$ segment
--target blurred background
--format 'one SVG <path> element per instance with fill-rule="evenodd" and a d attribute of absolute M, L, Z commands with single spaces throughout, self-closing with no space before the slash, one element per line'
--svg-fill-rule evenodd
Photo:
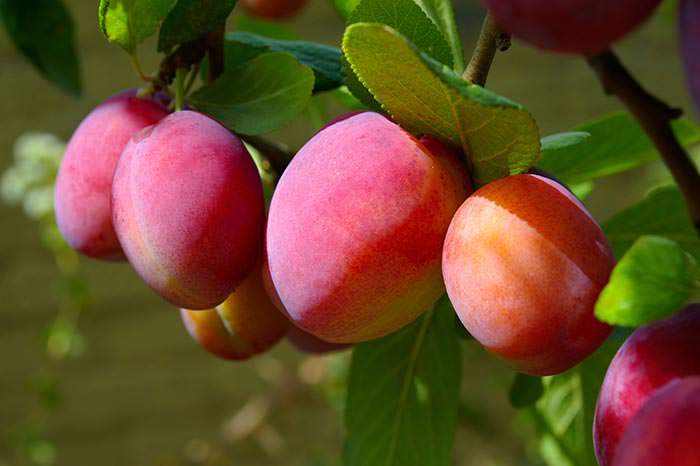
<path fill-rule="evenodd" d="M 342 448 L 342 385 L 348 354 L 309 358 L 282 341 L 272 352 L 245 363 L 222 362 L 205 353 L 186 335 L 177 312 L 150 292 L 127 265 L 98 263 L 66 253 L 53 231 L 28 218 L 21 208 L 0 203 L 0 414 L 0 465 L 99 465 L 103 466 L 236 465 L 337 466 Z M 109 95 L 140 84 L 127 55 L 107 42 L 97 28 L 95 1 L 65 0 L 75 19 L 85 92 L 79 100 L 65 95 L 39 77 L 0 33 L 0 173 L 13 163 L 14 152 L 58 152 L 84 116 Z M 499 93 L 525 105 L 538 120 L 543 135 L 563 131 L 621 108 L 615 100 L 604 96 L 596 79 L 582 60 L 537 52 L 516 42 L 507 53 L 498 55 L 487 85 Z M 540 465 L 531 442 L 531 428 L 508 403 L 507 395 L 513 374 L 471 342 L 464 342 L 464 383 L 455 454 L 456 465 Z M 617 47 L 624 62 L 655 93 L 675 105 L 691 109 L 679 60 L 675 18 L 667 4 L 661 13 Z M 659 163 L 600 181 L 586 203 L 600 221 L 639 198 L 651 186 L 669 180 Z M 311 0 L 301 15 L 285 25 L 302 38 L 339 46 L 344 22 L 327 0 Z M 327 95 L 319 99 L 314 118 L 302 118 L 270 136 L 294 149 L 302 145 L 322 120 L 331 119 L 339 109 Z M 477 1 L 455 0 L 467 54 L 471 52 L 484 13 Z M 153 42 L 140 47 L 141 61 L 147 71 L 157 68 Z M 27 131 L 53 133 L 59 138 L 20 138 Z M 231 20 L 231 27 L 240 19 L 237 12 Z"/>

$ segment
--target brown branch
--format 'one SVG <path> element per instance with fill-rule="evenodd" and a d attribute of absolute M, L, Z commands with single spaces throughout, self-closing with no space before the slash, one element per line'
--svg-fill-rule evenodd
<path fill-rule="evenodd" d="M 261 152 L 264 157 L 269 161 L 270 165 L 278 175 L 282 176 L 282 174 L 293 158 L 294 154 L 285 147 L 260 136 L 250 136 L 240 135 L 241 139 Z"/>
<path fill-rule="evenodd" d="M 510 46 L 510 35 L 501 30 L 488 13 L 484 20 L 481 32 L 471 59 L 463 74 L 463 78 L 468 81 L 481 86 L 485 85 L 489 72 L 497 51 L 506 51 Z"/>
<path fill-rule="evenodd" d="M 627 70 L 616 55 L 609 50 L 597 55 L 586 59 L 597 74 L 607 94 L 617 96 L 634 116 L 653 142 L 680 189 L 684 197 L 694 225 L 700 230 L 700 173 L 687 152 L 675 136 L 670 123 L 682 115 L 682 110 L 670 106 L 645 90 Z"/>

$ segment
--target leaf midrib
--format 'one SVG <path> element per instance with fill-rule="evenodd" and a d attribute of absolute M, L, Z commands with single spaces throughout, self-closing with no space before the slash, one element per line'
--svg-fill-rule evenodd
<path fill-rule="evenodd" d="M 402 384 L 400 397 L 397 406 L 397 410 L 393 424 L 391 428 L 391 434 L 386 464 L 388 466 L 392 464 L 395 455 L 401 421 L 407 400 L 411 383 L 415 374 L 417 361 L 428 329 L 436 310 L 432 309 L 426 313 L 415 340 L 409 357 L 407 370 Z"/>

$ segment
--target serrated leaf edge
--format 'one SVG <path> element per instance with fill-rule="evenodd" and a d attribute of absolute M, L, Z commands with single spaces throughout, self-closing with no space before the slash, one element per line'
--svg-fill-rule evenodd
<path fill-rule="evenodd" d="M 477 105 L 488 110 L 496 108 L 506 111 L 511 110 L 517 110 L 527 115 L 533 129 L 539 134 L 539 128 L 532 114 L 521 105 L 506 98 L 495 94 L 504 103 L 487 106 L 475 100 L 470 96 L 465 94 L 448 82 L 432 68 L 428 60 L 438 64 L 436 60 L 426 56 L 410 41 L 392 27 L 381 23 L 367 23 L 360 22 L 351 24 L 347 27 L 342 40 L 342 48 L 343 54 L 353 72 L 361 83 L 380 105 L 383 110 L 395 120 L 397 116 L 383 104 L 358 71 L 346 51 L 346 46 L 349 29 L 366 26 L 378 26 L 387 31 L 396 35 L 403 40 L 416 55 L 418 59 L 426 65 L 426 69 L 434 75 L 445 86 L 441 90 L 447 93 L 453 92 L 461 97 L 465 98 Z M 467 129 L 462 126 L 462 120 L 455 115 L 455 120 L 459 126 L 459 136 L 464 150 L 469 152 L 468 135 L 487 125 L 490 120 L 484 122 L 478 127 Z M 529 164 L 520 164 L 510 167 L 510 174 L 520 173 L 528 167 L 533 166 L 537 163 L 541 155 L 541 143 L 539 139 L 536 154 Z M 519 131 L 516 138 L 502 150 L 485 159 L 478 160 L 486 163 L 518 144 L 525 144 L 522 140 L 523 131 Z M 455 73 L 447 65 L 440 63 L 444 68 L 446 72 Z M 474 86 L 484 91 L 491 92 L 477 85 L 464 82 L 469 86 Z"/>

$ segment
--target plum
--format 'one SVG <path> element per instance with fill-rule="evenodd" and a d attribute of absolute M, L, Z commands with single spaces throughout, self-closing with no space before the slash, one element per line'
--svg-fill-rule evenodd
<path fill-rule="evenodd" d="M 221 303 L 251 271 L 260 257 L 264 216 L 264 204 L 261 180 L 254 163 L 241 141 L 221 125 L 207 116 L 191 111 L 182 111 L 170 115 L 154 126 L 144 129 L 129 142 L 118 164 L 112 191 L 113 220 L 117 236 L 131 264 L 150 287 L 164 298 L 178 307 L 192 310 L 209 309 Z"/>
<path fill-rule="evenodd" d="M 382 115 L 366 112 L 340 121 L 322 130 L 301 149 L 282 176 L 272 200 L 268 221 L 266 246 L 271 280 L 284 308 L 295 325 L 321 339 L 334 343 L 353 343 L 380 337 L 400 328 L 431 307 L 444 291 L 440 270 L 442 245 L 451 217 L 470 190 L 467 173 L 454 150 L 433 139 L 418 140 Z"/>
<path fill-rule="evenodd" d="M 57 177 L 55 192 L 55 209 L 58 228 L 69 245 L 83 254 L 95 258 L 107 260 L 125 259 L 112 223 L 111 198 L 112 181 L 120 155 L 133 135 L 142 129 L 158 122 L 168 115 L 168 109 L 155 99 L 136 97 L 136 90 L 128 90 L 110 98 L 95 108 L 82 122 L 71 137 Z"/>
<path fill-rule="evenodd" d="M 623 435 L 630 420 L 650 396 L 658 389 L 672 380 L 694 375 L 700 375 L 700 347 L 696 341 L 700 332 L 700 305 L 694 304 L 672 318 L 654 323 L 636 330 L 622 346 L 608 368 L 597 402 L 594 426 L 594 440 L 597 458 L 601 466 L 610 466 L 619 442 Z"/>
<path fill-rule="evenodd" d="M 484 3 L 498 24 L 506 31 L 526 42 L 542 49 L 563 53 L 594 55 L 603 51 L 637 27 L 651 15 L 662 0 L 484 0 Z"/>
<path fill-rule="evenodd" d="M 599 226 L 582 205 L 570 192 L 554 181 L 537 175 L 524 174 L 511 176 L 493 182 L 480 189 L 467 199 L 454 216 L 445 241 L 443 256 L 443 274 L 449 297 L 465 327 L 487 349 L 504 359 L 516 370 L 533 375 L 553 375 L 573 367 L 599 347 L 611 331 L 611 327 L 597 320 L 594 315 L 594 305 L 614 266 L 613 253 Z"/>

